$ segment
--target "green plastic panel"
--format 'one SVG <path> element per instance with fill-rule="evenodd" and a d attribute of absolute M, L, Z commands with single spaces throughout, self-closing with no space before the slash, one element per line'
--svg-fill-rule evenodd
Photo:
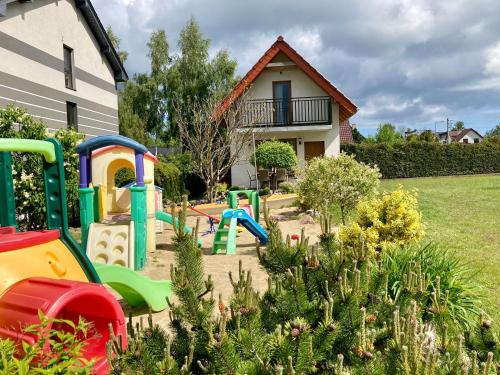
<path fill-rule="evenodd" d="M 45 142 L 53 145 L 55 159 L 52 163 L 45 161 L 43 168 L 44 172 L 45 192 L 47 215 L 47 225 L 48 229 L 59 229 L 61 234 L 61 239 L 70 250 L 77 260 L 88 278 L 90 282 L 100 282 L 99 278 L 94 268 L 85 253 L 71 235 L 68 228 L 67 203 L 66 195 L 62 148 L 59 142 L 55 139 L 50 138 Z"/>
<path fill-rule="evenodd" d="M 135 257 L 134 266 L 135 270 L 142 270 L 146 264 L 146 248 L 147 240 L 146 236 L 147 232 L 146 222 L 147 218 L 146 193 L 147 187 L 132 186 L 130 189 L 131 193 L 131 220 L 134 221 L 134 243 Z"/>
<path fill-rule="evenodd" d="M 88 234 L 90 224 L 94 222 L 94 188 L 79 188 L 80 200 L 80 211 L 81 233 L 81 246 L 83 251 L 86 251 L 87 246 Z"/>
<path fill-rule="evenodd" d="M 47 163 L 52 163 L 56 162 L 56 154 L 54 144 L 48 140 L 44 141 L 40 140 L 20 139 L 16 138 L 0 138 L 0 152 L 27 152 L 38 153 L 42 154 L 44 158 Z"/>
<path fill-rule="evenodd" d="M 12 171 L 12 160 L 10 152 L 0 152 L 0 208 L 0 226 L 4 227 L 7 226 L 16 226 L 15 198 L 14 193 Z"/>
<path fill-rule="evenodd" d="M 235 209 L 239 208 L 238 205 L 238 195 L 244 195 L 248 199 L 249 203 L 253 208 L 254 218 L 259 223 L 260 209 L 260 198 L 258 192 L 254 190 L 235 190 L 233 191 L 229 191 L 227 198 L 227 202 L 230 209 Z"/>

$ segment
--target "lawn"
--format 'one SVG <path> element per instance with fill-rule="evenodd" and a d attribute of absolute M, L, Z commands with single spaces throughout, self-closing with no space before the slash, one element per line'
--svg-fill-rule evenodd
<path fill-rule="evenodd" d="M 498 323 L 500 316 L 500 175 L 488 176 L 470 176 L 427 178 L 387 180 L 382 181 L 382 190 L 392 190 L 400 184 L 406 189 L 418 189 L 418 200 L 427 228 L 427 239 L 438 242 L 455 251 L 457 255 L 470 264 L 477 273 L 476 277 L 485 287 L 486 309 Z"/>

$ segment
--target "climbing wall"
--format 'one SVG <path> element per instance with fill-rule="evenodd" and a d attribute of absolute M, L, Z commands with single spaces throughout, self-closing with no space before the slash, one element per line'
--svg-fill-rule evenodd
<path fill-rule="evenodd" d="M 87 245 L 87 255 L 92 262 L 110 265 L 117 265 L 129 268 L 134 269 L 134 238 L 133 221 L 128 225 L 114 225 L 95 223 L 90 224 Z"/>

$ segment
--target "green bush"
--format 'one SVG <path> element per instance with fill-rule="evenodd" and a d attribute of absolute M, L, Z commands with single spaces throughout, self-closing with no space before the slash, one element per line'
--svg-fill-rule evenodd
<path fill-rule="evenodd" d="M 160 160 L 155 166 L 155 184 L 163 188 L 163 199 L 164 203 L 173 202 L 179 202 L 183 193 L 183 189 L 181 176 L 181 172 L 174 163 L 167 162 Z"/>
<path fill-rule="evenodd" d="M 306 202 L 321 214 L 323 219 L 328 220 L 331 210 L 336 207 L 340 208 L 342 222 L 345 223 L 346 215 L 355 208 L 356 204 L 364 197 L 372 195 L 376 190 L 379 184 L 379 179 L 380 175 L 376 167 L 373 168 L 367 165 L 357 162 L 352 156 L 342 153 L 337 157 L 324 157 L 316 158 L 310 161 L 299 175 L 297 192 L 301 201 Z M 329 232 L 329 228 L 324 228 L 325 232 Z"/>
<path fill-rule="evenodd" d="M 52 136 L 60 141 L 63 151 L 68 212 L 70 224 L 76 224 L 79 219 L 79 195 L 78 191 L 79 169 L 78 156 L 75 152 L 75 147 L 84 139 L 84 135 L 70 130 L 61 129 L 50 135 L 45 124 L 28 115 L 25 109 L 10 105 L 5 108 L 0 108 L 0 138 L 16 138 L 42 140 Z M 13 153 L 13 174 L 15 191 L 17 222 L 20 227 L 25 230 L 41 229 L 46 226 L 45 196 L 43 179 L 42 175 L 43 161 L 41 155 L 30 153 Z"/>
<path fill-rule="evenodd" d="M 235 191 L 242 190 L 240 186 L 234 185 L 230 187 L 229 190 L 230 191 Z"/>
<path fill-rule="evenodd" d="M 259 192 L 259 196 L 266 196 L 271 194 L 271 190 L 270 188 L 266 186 L 267 187 L 262 188 Z"/>
<path fill-rule="evenodd" d="M 290 144 L 274 140 L 269 140 L 258 145 L 255 152 L 255 158 L 252 162 L 261 168 L 282 168 L 290 170 L 297 166 L 298 160 L 294 150 Z"/>
<path fill-rule="evenodd" d="M 131 182 L 135 182 L 135 171 L 129 168 L 121 168 L 116 172 L 115 176 L 115 180 L 114 182 L 116 187 L 122 187 L 126 185 Z"/>
<path fill-rule="evenodd" d="M 293 184 L 289 182 L 281 182 L 279 185 L 279 190 L 284 193 L 294 193 L 296 188 L 295 188 L 294 184 Z"/>
<path fill-rule="evenodd" d="M 383 178 L 400 178 L 436 176 L 494 173 L 500 173 L 500 144 L 492 142 L 484 142 L 477 144 L 469 144 L 453 143 L 448 146 L 433 142 L 420 142 L 416 141 L 397 144 L 390 146 L 382 143 L 374 144 L 346 144 L 341 146 L 342 151 L 353 155 L 358 161 L 372 165 L 377 165 Z"/>

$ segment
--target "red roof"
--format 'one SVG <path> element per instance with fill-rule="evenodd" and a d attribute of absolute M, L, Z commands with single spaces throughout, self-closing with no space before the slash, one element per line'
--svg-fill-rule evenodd
<path fill-rule="evenodd" d="M 351 124 L 350 126 L 349 120 L 347 120 L 340 123 L 340 128 L 339 132 L 340 136 L 340 143 L 343 144 L 350 143 L 354 143 L 354 139 L 353 138 Z"/>
<path fill-rule="evenodd" d="M 293 62 L 310 78 L 339 104 L 339 113 L 340 121 L 343 122 L 356 113 L 358 108 L 352 102 L 313 67 L 296 51 L 285 41 L 282 36 L 279 36 L 276 41 L 264 54 L 245 76 L 241 80 L 235 87 L 226 97 L 219 108 L 218 113 L 224 112 L 230 104 L 240 96 L 258 77 L 270 62 L 275 58 L 277 54 L 281 52 Z"/>

